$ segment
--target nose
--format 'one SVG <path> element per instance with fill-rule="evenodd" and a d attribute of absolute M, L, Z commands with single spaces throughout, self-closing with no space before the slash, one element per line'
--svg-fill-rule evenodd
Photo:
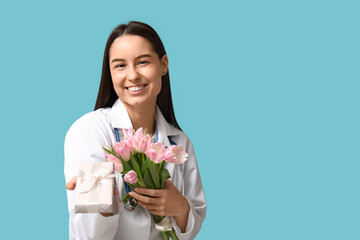
<path fill-rule="evenodd" d="M 128 71 L 128 75 L 127 77 L 129 81 L 134 81 L 138 79 L 139 75 L 135 66 L 129 66 Z"/>

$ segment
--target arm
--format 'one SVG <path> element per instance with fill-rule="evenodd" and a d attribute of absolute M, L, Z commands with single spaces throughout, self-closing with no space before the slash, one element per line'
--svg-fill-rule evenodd
<path fill-rule="evenodd" d="M 66 182 L 69 182 L 76 174 L 79 163 L 85 161 L 105 161 L 105 156 L 102 147 L 106 146 L 105 137 L 101 135 L 102 131 L 99 131 L 99 127 L 86 121 L 83 119 L 79 119 L 70 129 L 67 134 L 65 140 L 65 166 L 64 170 L 65 174 Z M 75 195 L 75 191 L 71 191 L 67 190 L 68 206 L 70 216 L 69 223 L 69 239 L 113 239 L 117 231 L 119 218 L 119 215 L 109 216 L 111 217 L 105 217 L 97 213 L 75 214 L 74 209 Z"/>
<path fill-rule="evenodd" d="M 182 232 L 185 232 L 188 216 L 190 208 L 189 204 L 187 200 L 170 180 L 165 180 L 165 188 L 158 190 L 142 188 L 136 188 L 135 191 L 128 193 L 133 197 L 138 200 L 138 202 L 141 206 L 145 208 L 152 214 L 162 216 L 173 216 L 176 220 Z"/>
<path fill-rule="evenodd" d="M 181 232 L 181 224 L 176 218 L 172 217 L 174 228 L 180 240 L 194 239 L 200 230 L 202 222 L 204 221 L 206 214 L 206 209 L 207 205 L 206 202 L 203 188 L 198 167 L 194 150 L 191 141 L 188 139 L 186 150 L 189 155 L 187 160 L 184 164 L 183 174 L 184 182 L 184 196 L 188 202 L 190 209 L 188 215 L 185 232 Z"/>
<path fill-rule="evenodd" d="M 165 179 L 165 189 L 158 190 L 142 188 L 136 188 L 135 191 L 130 193 L 130 195 L 138 200 L 139 204 L 153 214 L 163 216 L 172 216 L 172 220 L 174 228 L 179 239 L 187 240 L 188 239 L 194 239 L 201 227 L 201 225 L 205 217 L 206 209 L 206 203 L 203 189 L 193 149 L 190 142 L 187 151 L 189 156 L 185 166 L 183 175 L 184 179 L 184 196 L 171 181 Z"/>

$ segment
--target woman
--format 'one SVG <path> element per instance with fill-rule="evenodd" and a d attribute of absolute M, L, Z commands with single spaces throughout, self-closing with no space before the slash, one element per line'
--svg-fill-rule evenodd
<path fill-rule="evenodd" d="M 66 135 L 65 144 L 65 173 L 68 202 L 70 216 L 69 225 L 70 239 L 162 239 L 161 233 L 155 229 L 153 219 L 150 214 L 166 216 L 171 216 L 173 226 L 179 239 L 193 239 L 199 231 L 206 214 L 206 202 L 192 143 L 178 125 L 174 114 L 171 96 L 168 66 L 168 61 L 164 47 L 158 35 L 150 26 L 140 22 L 132 22 L 120 25 L 113 30 L 108 39 L 105 49 L 100 87 L 94 111 L 83 116 L 73 124 Z M 160 190 L 144 189 L 137 189 L 129 194 L 140 203 L 133 211 L 123 210 L 119 213 L 110 216 L 96 213 L 74 214 L 74 200 L 76 181 L 76 174 L 79 163 L 85 161 L 106 161 L 105 153 L 102 147 L 111 146 L 116 140 L 114 131 L 131 128 L 136 130 L 141 127 L 148 130 L 153 135 L 157 129 L 158 140 L 165 146 L 169 146 L 174 143 L 183 145 L 188 154 L 188 160 L 183 164 L 177 166 L 170 164 L 165 166 L 169 171 L 171 179 L 166 181 L 165 188 Z M 123 180 L 118 177 L 115 192 L 121 198 L 126 194 Z"/>

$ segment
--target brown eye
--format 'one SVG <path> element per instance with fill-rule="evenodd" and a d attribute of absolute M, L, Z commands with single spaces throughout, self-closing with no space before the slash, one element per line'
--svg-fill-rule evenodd
<path fill-rule="evenodd" d="M 116 68 L 123 68 L 127 65 L 123 64 L 119 64 L 114 67 Z"/>

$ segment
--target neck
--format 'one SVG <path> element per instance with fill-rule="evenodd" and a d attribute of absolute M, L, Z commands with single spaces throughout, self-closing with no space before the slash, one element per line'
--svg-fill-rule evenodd
<path fill-rule="evenodd" d="M 132 123 L 133 128 L 135 131 L 141 127 L 145 130 L 147 130 L 149 134 L 154 134 L 155 132 L 155 116 L 156 104 L 155 102 L 154 107 L 144 106 L 137 106 L 135 107 L 124 104 L 126 108 Z"/>

